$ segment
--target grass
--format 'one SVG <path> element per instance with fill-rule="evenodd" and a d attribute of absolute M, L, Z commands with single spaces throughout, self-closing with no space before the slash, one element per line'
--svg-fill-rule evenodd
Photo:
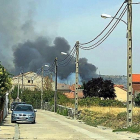
<path fill-rule="evenodd" d="M 88 107 L 84 106 L 86 107 L 79 107 L 79 110 L 89 109 L 87 110 L 101 113 L 106 114 L 104 113 L 109 113 L 113 114 L 117 116 L 119 113 L 127 111 L 127 109 L 125 108 L 111 107 L 104 107 L 94 106 Z M 134 108 L 133 109 L 133 115 L 140 115 L 140 108 L 136 107 Z"/>
<path fill-rule="evenodd" d="M 82 111 L 81 115 L 79 119 L 83 120 L 86 124 L 91 125 L 95 127 L 99 125 L 100 125 L 114 129 L 113 132 L 118 131 L 128 131 L 136 133 L 139 133 L 140 131 L 140 108 L 137 107 L 133 108 L 133 123 L 134 125 L 130 127 L 126 128 L 127 120 L 127 110 L 126 108 L 110 107 L 106 107 L 93 106 L 89 107 L 79 107 L 79 110 L 83 110 Z"/>
<path fill-rule="evenodd" d="M 127 131 L 131 132 L 136 133 L 140 132 L 140 126 L 138 124 L 137 126 L 133 125 L 133 126 L 127 128 L 117 129 L 113 130 L 113 132 L 123 131 Z"/>
<path fill-rule="evenodd" d="M 135 133 L 140 133 L 140 108 L 136 107 L 133 107 L 133 126 L 127 128 L 127 108 L 118 107 L 114 107 L 108 106 L 110 107 L 93 106 L 88 107 L 86 106 L 80 106 L 79 104 L 78 109 L 78 110 L 82 110 L 81 113 L 80 118 L 78 118 L 82 120 L 87 124 L 95 127 L 99 125 L 112 128 L 113 130 L 113 132 L 118 131 L 129 131 Z M 74 108 L 74 104 L 67 104 L 68 107 L 70 107 Z"/>

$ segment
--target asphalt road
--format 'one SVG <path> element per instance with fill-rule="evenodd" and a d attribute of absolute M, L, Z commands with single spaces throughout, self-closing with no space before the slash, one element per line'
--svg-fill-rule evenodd
<path fill-rule="evenodd" d="M 7 118 L 5 120 L 2 126 L 0 126 L 0 140 L 5 140 L 16 139 L 14 140 L 20 139 L 25 140 L 23 139 L 31 140 L 35 139 L 44 140 L 44 139 L 49 140 L 140 140 L 140 135 L 126 132 L 119 132 L 115 133 L 110 129 L 102 127 L 95 127 L 89 126 L 80 121 L 76 120 L 69 119 L 66 117 L 56 114 L 52 112 L 42 110 L 38 110 L 37 113 L 36 123 L 35 124 L 31 124 L 22 122 L 14 123 L 14 124 L 10 122 L 11 117 L 10 113 Z"/>

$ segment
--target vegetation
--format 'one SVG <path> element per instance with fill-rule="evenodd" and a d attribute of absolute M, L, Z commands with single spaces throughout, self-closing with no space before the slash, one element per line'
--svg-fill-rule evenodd
<path fill-rule="evenodd" d="M 114 99 L 116 96 L 114 92 L 115 91 L 114 88 L 114 84 L 110 81 L 112 80 L 104 80 L 104 79 L 100 77 L 101 78 L 91 78 L 93 79 L 89 81 L 85 84 L 84 82 L 84 90 L 83 90 L 85 98 L 88 97 L 101 97 L 105 99 L 109 98 L 110 99 Z"/>
<path fill-rule="evenodd" d="M 135 99 L 135 104 L 138 106 L 140 106 L 140 92 Z"/>
<path fill-rule="evenodd" d="M 11 98 L 15 100 L 17 97 L 18 90 L 18 86 L 16 86 L 12 89 L 11 94 Z M 21 89 L 19 87 L 19 96 L 21 99 Z"/>
<path fill-rule="evenodd" d="M 102 107 L 92 106 L 93 107 L 84 108 L 86 107 L 80 108 L 82 111 L 79 119 L 83 120 L 86 124 L 96 127 L 100 125 L 100 126 L 109 127 L 113 129 L 114 129 L 113 132 L 120 131 L 128 131 L 136 133 L 140 133 L 140 108 L 134 108 L 133 111 L 133 126 L 127 128 L 126 123 L 127 125 L 127 115 L 126 108 L 107 107 Z"/>
<path fill-rule="evenodd" d="M 0 63 L 0 110 L 2 108 L 4 100 L 4 96 L 9 89 L 10 91 L 11 85 L 12 87 L 10 75 L 2 65 Z"/>
<path fill-rule="evenodd" d="M 29 104 L 32 104 L 34 108 L 40 108 L 41 106 L 41 91 L 36 90 L 34 91 L 28 90 L 30 89 L 25 89 L 21 95 L 21 89 L 19 89 L 19 96 L 23 103 L 24 102 L 25 102 Z M 43 102 L 50 102 L 51 105 L 55 104 L 54 103 L 54 91 L 50 90 L 44 90 L 43 93 Z M 62 93 L 58 92 L 57 95 L 57 102 L 58 104 L 66 106 L 68 102 L 69 104 L 71 101 L 69 100 L 71 99 L 69 99 L 64 95 Z M 17 97 L 17 92 L 18 88 L 16 85 L 13 90 L 11 92 L 11 98 L 15 100 Z"/>
<path fill-rule="evenodd" d="M 12 87 L 10 75 L 2 65 L 0 63 L 0 96 L 4 95 L 6 92 L 7 91 Z"/>
<path fill-rule="evenodd" d="M 87 124 L 96 127 L 100 125 L 105 127 L 109 127 L 113 129 L 114 133 L 116 131 L 129 131 L 139 133 L 140 131 L 140 108 L 136 108 L 136 106 L 133 110 L 133 123 L 134 125 L 132 127 L 126 128 L 127 121 L 126 119 L 127 115 L 126 110 L 126 105 L 119 101 L 111 99 L 102 99 L 98 97 L 86 97 L 88 98 L 79 99 L 78 101 L 79 107 L 78 105 L 78 110 L 82 110 L 81 111 L 79 118 Z M 33 105 L 35 109 L 36 108 L 40 108 L 41 98 L 41 92 L 39 91 L 31 91 L 27 89 L 25 90 L 24 90 L 21 96 L 22 101 Z M 57 102 L 60 106 L 61 105 L 74 108 L 74 99 L 69 99 L 64 95 L 62 93 L 58 92 L 57 95 Z M 43 93 L 43 102 L 50 102 L 51 105 L 55 104 L 54 103 L 54 91 L 49 90 L 45 90 Z M 68 110 L 67 108 L 63 109 L 60 107 L 58 107 L 57 112 L 58 114 L 66 116 L 68 115 Z"/>
<path fill-rule="evenodd" d="M 103 107 L 108 106 L 123 107 L 125 107 L 125 105 L 120 101 L 111 99 L 105 100 L 101 100 L 101 98 L 97 97 L 88 97 L 86 98 L 80 99 L 79 101 L 79 105 L 82 106 L 88 106 L 86 107 L 95 106 L 105 106 Z"/>
<path fill-rule="evenodd" d="M 34 108 L 40 108 L 41 104 L 41 92 L 36 90 L 34 91 L 30 91 L 32 90 L 25 89 L 22 94 L 21 97 L 22 102 L 26 102 L 28 104 L 32 104 Z"/>

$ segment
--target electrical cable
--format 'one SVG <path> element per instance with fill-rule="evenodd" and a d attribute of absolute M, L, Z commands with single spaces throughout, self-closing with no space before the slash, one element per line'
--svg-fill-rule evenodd
<path fill-rule="evenodd" d="M 74 46 L 68 55 L 62 60 L 61 59 L 60 62 L 59 61 L 59 59 L 57 62 L 59 63 L 60 63 L 66 60 L 71 54 L 72 52 L 75 48 L 76 44 Z"/>
<path fill-rule="evenodd" d="M 67 66 L 71 61 L 73 57 L 74 59 L 74 55 L 76 51 L 75 49 L 72 54 L 66 62 L 62 64 L 58 64 L 58 66 L 64 67 Z"/>
<path fill-rule="evenodd" d="M 84 46 L 79 46 L 81 49 L 83 49 L 83 50 L 90 50 L 95 48 L 100 45 L 100 44 L 103 43 L 105 39 L 106 39 L 112 32 L 115 29 L 119 22 L 120 22 L 121 19 L 125 13 L 127 9 L 127 6 L 126 5 L 123 11 L 117 20 L 113 25 L 110 30 L 106 33 L 106 35 L 104 35 L 104 37 L 103 37 L 97 42 L 96 43 L 90 46 L 87 47 L 84 47 Z M 94 45 L 95 47 L 93 47 Z M 105 38 L 105 39 L 104 39 Z M 99 44 L 98 43 L 99 43 Z M 97 44 L 97 45 L 96 45 Z M 96 46 L 95 45 L 96 45 Z M 92 47 L 92 48 L 91 47 Z"/>
<path fill-rule="evenodd" d="M 102 36 L 102 34 L 109 26 L 113 21 L 118 14 L 122 8 L 125 2 L 125 0 L 123 3 L 113 18 L 109 23 L 100 34 L 95 37 L 95 38 L 88 42 L 84 43 L 80 43 L 80 45 L 83 45 L 88 44 L 92 42 L 97 39 L 101 34 Z"/>

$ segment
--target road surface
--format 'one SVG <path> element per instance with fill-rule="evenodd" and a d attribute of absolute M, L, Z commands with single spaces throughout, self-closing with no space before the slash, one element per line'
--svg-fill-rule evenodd
<path fill-rule="evenodd" d="M 0 140 L 8 140 L 12 139 L 19 140 L 17 139 L 27 140 L 31 140 L 35 139 L 42 140 L 88 140 L 140 140 L 140 135 L 126 132 L 112 132 L 112 130 L 104 127 L 95 127 L 89 126 L 80 121 L 76 120 L 68 119 L 67 117 L 51 112 L 43 110 L 37 110 L 37 115 L 36 122 L 35 124 L 31 124 L 23 122 L 13 123 L 10 122 L 11 116 L 11 114 L 8 115 L 4 122 L 0 127 Z"/>

